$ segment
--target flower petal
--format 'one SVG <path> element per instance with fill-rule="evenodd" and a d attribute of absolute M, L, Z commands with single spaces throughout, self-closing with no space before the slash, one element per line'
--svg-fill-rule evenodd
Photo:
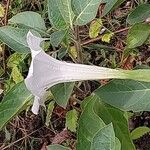
<path fill-rule="evenodd" d="M 78 64 L 68 63 L 57 60 L 48 55 L 44 52 L 40 46 L 41 42 L 46 39 L 44 39 L 34 36 L 30 31 L 27 36 L 27 42 L 32 54 L 32 59 L 27 78 L 25 79 L 25 83 L 27 87 L 32 93 L 35 97 L 35 98 L 32 110 L 36 115 L 40 107 L 38 106 L 45 102 L 43 101 L 46 99 L 45 94 L 46 94 L 46 90 L 55 85 L 59 83 L 77 81 L 88 80 L 103 79 L 118 78 L 122 78 L 122 74 L 118 74 L 121 72 L 118 70 L 101 67 L 88 65 Z"/>

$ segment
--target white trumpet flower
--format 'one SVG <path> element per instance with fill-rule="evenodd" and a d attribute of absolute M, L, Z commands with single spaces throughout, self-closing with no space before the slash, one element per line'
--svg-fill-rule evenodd
<path fill-rule="evenodd" d="M 29 47 L 31 51 L 32 59 L 27 78 L 25 79 L 25 83 L 27 87 L 32 93 L 35 97 L 33 105 L 32 110 L 34 114 L 38 114 L 39 106 L 43 104 L 44 99 L 47 89 L 59 83 L 69 82 L 78 81 L 88 80 L 109 79 L 113 78 L 126 79 L 134 79 L 132 74 L 128 71 L 119 70 L 102 67 L 88 65 L 78 64 L 69 63 L 57 60 L 45 53 L 40 46 L 41 42 L 46 40 L 35 36 L 29 31 L 27 35 L 27 42 Z M 141 75 L 140 78 L 138 74 L 138 80 L 142 80 L 142 76 Z"/>

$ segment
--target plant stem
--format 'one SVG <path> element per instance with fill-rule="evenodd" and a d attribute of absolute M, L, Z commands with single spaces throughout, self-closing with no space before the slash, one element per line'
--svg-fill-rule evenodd
<path fill-rule="evenodd" d="M 79 32 L 79 26 L 76 26 L 75 29 L 74 33 L 75 32 L 74 34 L 76 39 L 75 40 L 75 44 L 74 42 L 75 46 L 75 47 L 77 51 L 77 57 L 78 63 L 83 63 L 82 54 L 82 49 L 80 41 Z"/>
<path fill-rule="evenodd" d="M 83 45 L 87 45 L 91 43 L 96 42 L 100 40 L 101 40 L 101 39 L 103 35 L 101 35 L 97 37 L 96 38 L 87 40 L 88 41 L 84 41 L 80 44 L 83 46 Z M 125 28 L 115 31 L 114 34 L 115 34 L 126 31 L 130 28 L 127 28 L 129 27 Z"/>

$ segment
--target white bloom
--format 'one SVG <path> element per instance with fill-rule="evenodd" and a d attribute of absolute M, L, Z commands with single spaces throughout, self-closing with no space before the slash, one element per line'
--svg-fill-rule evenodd
<path fill-rule="evenodd" d="M 46 90 L 55 85 L 59 83 L 76 81 L 89 80 L 105 79 L 116 78 L 124 79 L 128 77 L 126 77 L 124 72 L 120 70 L 106 68 L 102 67 L 94 66 L 79 64 L 68 63 L 57 60 L 48 55 L 44 52 L 40 46 L 41 42 L 46 40 L 35 36 L 30 32 L 28 32 L 27 37 L 27 42 L 32 54 L 32 60 L 27 78 L 25 79 L 25 83 L 27 87 L 32 93 L 35 97 L 34 102 L 32 109 L 33 113 L 37 114 L 39 109 L 39 106 L 43 104 L 44 102 Z"/>

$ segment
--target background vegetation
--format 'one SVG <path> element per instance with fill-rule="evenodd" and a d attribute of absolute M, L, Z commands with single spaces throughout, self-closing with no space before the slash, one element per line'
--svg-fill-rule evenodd
<path fill-rule="evenodd" d="M 0 4 L 0 71 L 0 130 L 0 149 L 3 150 L 7 149 L 28 150 L 62 149 L 94 150 L 98 147 L 102 147 L 103 143 L 107 146 L 111 144 L 116 146 L 111 150 L 132 150 L 136 149 L 145 150 L 150 150 L 150 112 L 150 84 L 145 82 L 141 82 L 129 80 L 109 80 L 89 81 L 74 83 L 65 83 L 54 86 L 46 102 L 46 109 L 41 107 L 40 111 L 38 115 L 34 115 L 30 110 L 33 98 L 31 94 L 26 88 L 23 81 L 27 74 L 31 59 L 28 48 L 25 42 L 25 36 L 28 30 L 38 31 L 42 37 L 47 37 L 51 40 L 44 43 L 44 49 L 48 54 L 60 60 L 77 63 L 81 63 L 106 67 L 111 68 L 119 68 L 129 70 L 141 68 L 149 69 L 150 61 L 150 2 L 147 0 L 133 0 L 129 1 L 123 0 L 103 0 L 100 5 L 96 5 L 91 11 L 87 10 L 88 16 L 84 21 L 82 16 L 78 16 L 79 11 L 77 8 L 78 4 L 74 1 L 73 11 L 77 17 L 75 22 L 76 26 L 69 22 L 70 29 L 66 22 L 67 18 L 60 20 L 56 18 L 59 16 L 59 11 L 55 9 L 56 1 L 50 0 L 48 2 L 45 0 L 3 0 Z M 33 11 L 39 14 L 29 12 L 19 18 L 16 14 L 26 11 Z M 56 17 L 50 18 L 49 10 L 54 11 Z M 96 17 L 92 17 L 93 11 L 97 13 Z M 101 146 L 97 144 L 100 139 L 104 139 L 100 142 Z"/>

